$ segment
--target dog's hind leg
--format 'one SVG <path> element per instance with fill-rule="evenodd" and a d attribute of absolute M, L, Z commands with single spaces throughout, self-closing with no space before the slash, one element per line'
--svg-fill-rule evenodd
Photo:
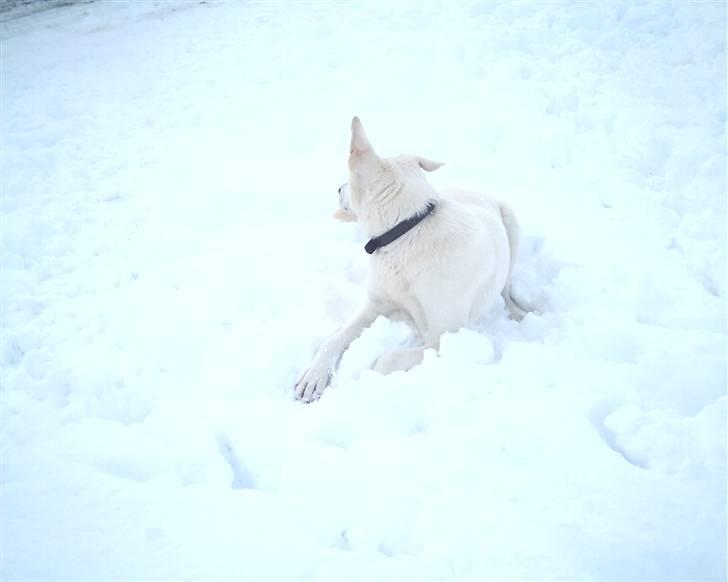
<path fill-rule="evenodd" d="M 386 374 L 397 371 L 407 370 L 421 363 L 423 359 L 424 351 L 426 347 L 413 348 L 387 351 L 380 356 L 375 362 L 372 368 L 379 373 Z"/>
<path fill-rule="evenodd" d="M 439 295 L 420 305 L 425 308 L 418 309 L 422 314 L 421 318 L 414 317 L 415 324 L 419 323 L 418 330 L 424 341 L 424 346 L 388 351 L 382 354 L 374 363 L 373 370 L 385 374 L 397 371 L 408 370 L 422 362 L 424 358 L 424 351 L 431 348 L 439 351 L 441 335 L 446 332 L 453 332 L 466 326 L 469 320 L 468 312 L 465 306 L 468 302 L 445 302 Z"/>
<path fill-rule="evenodd" d="M 512 296 L 511 289 L 511 280 L 513 269 L 518 251 L 520 236 L 520 227 L 514 212 L 509 206 L 501 202 L 498 203 L 502 220 L 507 234 L 509 245 L 510 261 L 509 270 L 505 285 L 501 293 L 508 311 L 512 319 L 520 322 L 525 316 L 527 311 L 516 302 Z"/>

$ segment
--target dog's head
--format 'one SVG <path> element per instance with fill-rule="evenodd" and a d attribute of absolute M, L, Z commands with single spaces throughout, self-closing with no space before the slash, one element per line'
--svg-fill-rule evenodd
<path fill-rule="evenodd" d="M 428 184 L 422 170 L 429 172 L 436 170 L 444 164 L 420 156 L 410 155 L 401 155 L 390 158 L 379 157 L 366 136 L 361 122 L 357 116 L 352 119 L 350 154 L 348 164 L 350 172 L 350 181 L 339 189 L 339 209 L 334 216 L 343 220 L 357 220 L 357 216 L 364 205 L 370 206 L 397 195 L 405 186 L 414 187 Z"/>

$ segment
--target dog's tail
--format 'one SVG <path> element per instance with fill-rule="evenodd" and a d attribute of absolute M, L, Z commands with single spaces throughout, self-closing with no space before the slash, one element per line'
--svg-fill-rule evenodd
<path fill-rule="evenodd" d="M 506 306 L 512 319 L 519 321 L 523 319 L 528 311 L 513 299 L 511 292 L 511 280 L 513 269 L 518 251 L 520 236 L 520 227 L 514 212 L 511 207 L 504 203 L 500 202 L 498 203 L 502 219 L 508 238 L 510 254 L 510 263 L 508 275 L 502 294 Z"/>

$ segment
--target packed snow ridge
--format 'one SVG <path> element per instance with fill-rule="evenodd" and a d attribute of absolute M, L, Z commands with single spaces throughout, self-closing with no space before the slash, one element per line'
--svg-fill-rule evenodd
<path fill-rule="evenodd" d="M 444 580 L 484 579 L 695 580 L 726 579 L 726 8 L 724 2 L 586 3 L 321 3 L 97 2 L 9 8 L 0 12 L 2 157 L 2 470 L 0 579 Z M 349 317 L 363 298 L 368 261 L 358 225 L 333 222 L 337 188 L 345 179 L 351 116 L 360 115 L 384 155 L 413 152 L 447 162 L 430 180 L 437 186 L 479 189 L 511 203 L 525 235 L 514 277 L 514 295 L 538 311 L 516 324 L 499 304 L 478 326 L 444 336 L 441 349 L 412 370 L 382 377 L 368 368 L 381 351 L 413 341 L 409 327 L 380 318 L 345 354 L 331 388 L 311 406 L 294 401 L 292 386 L 322 340 Z"/>

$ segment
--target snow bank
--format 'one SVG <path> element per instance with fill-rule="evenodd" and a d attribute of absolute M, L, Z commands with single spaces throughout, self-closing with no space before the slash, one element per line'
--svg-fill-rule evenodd
<path fill-rule="evenodd" d="M 2 12 L 2 557 L 3 579 L 71 579 L 400 580 L 542 578 L 646 580 L 724 579 L 726 575 L 726 89 L 725 4 L 717 3 L 491 4 L 107 3 Z M 382 319 L 353 344 L 322 401 L 306 407 L 292 400 L 292 385 L 322 339 L 349 317 L 362 296 L 367 264 L 358 227 L 332 222 L 337 186 L 346 179 L 348 123 L 360 114 L 381 153 L 415 152 L 448 162 L 431 179 L 439 186 L 474 187 L 506 198 L 517 209 L 525 234 L 514 283 L 515 295 L 538 311 L 517 325 L 499 307 L 476 327 L 443 337 L 442 349 L 409 372 L 383 377 L 367 369 L 382 350 L 414 341 L 407 326 Z"/>

